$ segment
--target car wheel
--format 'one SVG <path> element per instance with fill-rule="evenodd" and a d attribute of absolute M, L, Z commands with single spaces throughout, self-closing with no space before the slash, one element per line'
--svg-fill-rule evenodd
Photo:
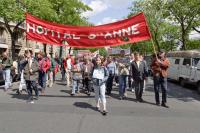
<path fill-rule="evenodd" d="M 184 79 L 181 78 L 180 81 L 180 85 L 183 87 L 185 87 L 185 83 Z"/>
<path fill-rule="evenodd" d="M 199 94 L 200 94 L 200 80 L 197 85 L 197 89 Z"/>

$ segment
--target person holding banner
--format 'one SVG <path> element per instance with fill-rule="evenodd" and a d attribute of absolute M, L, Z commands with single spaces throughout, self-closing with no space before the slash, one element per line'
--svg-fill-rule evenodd
<path fill-rule="evenodd" d="M 27 102 L 30 103 L 34 103 L 33 99 L 32 92 L 34 89 L 36 98 L 37 100 L 39 96 L 39 94 L 37 86 L 37 82 L 38 76 L 39 67 L 38 63 L 32 56 L 32 51 L 25 51 L 25 57 L 26 57 L 22 62 L 22 63 L 24 66 L 24 78 L 26 82 L 27 90 L 28 94 L 28 98 Z"/>
<path fill-rule="evenodd" d="M 90 60 L 89 57 L 86 57 L 83 65 L 83 79 L 86 90 L 87 95 L 89 96 L 91 92 L 91 75 L 90 75 L 92 71 L 93 67 L 93 65 Z"/>
<path fill-rule="evenodd" d="M 20 83 L 18 91 L 17 89 L 17 94 L 21 94 L 23 89 L 23 86 L 27 91 L 26 84 L 24 77 L 24 67 L 25 67 L 23 63 L 23 62 L 25 59 L 25 55 L 23 56 L 18 57 L 21 58 L 19 60 L 19 64 L 20 78 Z"/>
<path fill-rule="evenodd" d="M 120 53 L 121 55 L 121 56 L 119 60 L 118 59 L 119 74 L 119 96 L 120 100 L 122 100 L 127 97 L 126 94 L 127 78 L 129 74 L 129 69 L 128 71 L 129 63 L 129 59 L 125 57 L 125 51 L 123 50 L 122 49 Z"/>
<path fill-rule="evenodd" d="M 11 58 L 9 57 L 7 52 L 4 52 L 2 56 L 3 56 L 2 63 L 1 65 L 3 70 L 3 77 L 5 81 L 4 91 L 6 91 L 10 88 L 11 84 L 10 76 L 11 70 L 11 69 L 13 62 Z"/>
<path fill-rule="evenodd" d="M 38 56 L 39 70 L 39 82 L 38 80 L 40 87 L 41 85 L 42 89 L 41 91 L 43 95 L 46 87 L 46 82 L 47 70 L 50 68 L 51 64 L 49 59 L 43 56 L 45 55 L 41 52 L 39 54 L 38 52 L 37 58 Z"/>
<path fill-rule="evenodd" d="M 151 68 L 153 72 L 154 87 L 155 95 L 156 105 L 160 106 L 159 90 L 161 86 L 162 94 L 162 101 L 161 106 L 168 108 L 170 107 L 166 105 L 167 101 L 167 73 L 170 63 L 168 59 L 165 54 L 164 50 L 162 50 L 160 51 L 158 56 L 154 56 L 151 66 Z"/>
<path fill-rule="evenodd" d="M 53 76 L 54 70 L 56 66 L 55 61 L 53 58 L 52 59 L 50 54 L 47 54 L 47 59 L 50 60 L 50 67 L 47 71 L 47 85 L 48 87 L 52 87 L 53 85 Z"/>
<path fill-rule="evenodd" d="M 67 80 L 66 78 L 67 82 L 67 86 L 69 87 L 71 83 L 70 80 L 71 82 L 71 75 L 72 63 L 71 56 L 69 55 L 67 55 L 66 62 L 66 66 L 67 64 L 66 68 L 65 73 L 66 71 L 66 76 Z"/>
<path fill-rule="evenodd" d="M 93 70 L 91 74 L 92 74 L 92 78 L 93 86 L 95 91 L 96 107 L 100 112 L 101 108 L 100 103 L 102 106 L 102 110 L 103 108 L 102 114 L 105 115 L 108 113 L 106 107 L 106 97 L 105 95 L 106 87 L 105 85 L 108 78 L 108 72 L 106 68 L 107 67 L 102 66 L 102 62 L 100 57 L 97 57 L 96 60 L 96 62 Z"/>
<path fill-rule="evenodd" d="M 108 61 L 106 66 L 108 70 L 109 74 L 109 75 L 106 85 L 107 95 L 110 95 L 112 90 L 113 84 L 113 80 L 116 73 L 116 65 L 112 58 L 110 57 L 108 57 L 107 61 Z"/>
<path fill-rule="evenodd" d="M 80 85 L 82 78 L 82 71 L 81 66 L 79 62 L 79 59 L 77 58 L 75 58 L 75 62 L 74 63 L 76 64 L 73 65 L 71 70 L 72 74 L 72 91 L 71 96 L 73 96 L 77 93 L 79 93 Z"/>

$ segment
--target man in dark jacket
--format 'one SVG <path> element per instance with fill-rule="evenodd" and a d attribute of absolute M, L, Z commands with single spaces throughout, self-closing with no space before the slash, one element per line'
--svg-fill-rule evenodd
<path fill-rule="evenodd" d="M 131 65 L 132 69 L 132 76 L 134 80 L 135 84 L 135 90 L 136 100 L 140 102 L 143 102 L 142 96 L 144 85 L 144 81 L 148 75 L 147 65 L 142 61 L 141 62 L 139 53 L 135 53 L 134 55 L 135 57 L 135 61 L 133 61 Z"/>
<path fill-rule="evenodd" d="M 31 103 L 35 103 L 33 101 L 32 90 L 36 91 L 35 92 L 36 98 L 37 100 L 39 95 L 36 81 L 38 81 L 38 75 L 39 77 L 38 73 L 39 69 L 38 62 L 33 58 L 32 57 L 32 51 L 25 51 L 25 55 L 26 57 L 23 63 L 24 63 L 25 67 L 24 68 L 24 78 L 26 81 L 26 83 L 28 94 L 29 97 L 27 102 Z"/>

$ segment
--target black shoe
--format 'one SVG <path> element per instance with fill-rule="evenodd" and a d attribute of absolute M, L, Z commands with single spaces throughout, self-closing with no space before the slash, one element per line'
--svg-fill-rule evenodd
<path fill-rule="evenodd" d="M 169 108 L 169 106 L 168 106 L 164 103 L 162 103 L 161 106 L 167 108 Z"/>
<path fill-rule="evenodd" d="M 123 100 L 123 97 L 121 96 L 120 95 L 119 100 Z"/>
<path fill-rule="evenodd" d="M 18 90 L 15 92 L 19 95 L 23 94 L 21 93 L 23 92 Z"/>
<path fill-rule="evenodd" d="M 155 103 L 157 104 L 155 105 L 160 106 L 160 103 L 158 102 Z"/>
<path fill-rule="evenodd" d="M 105 110 L 103 110 L 102 115 L 106 116 L 108 112 Z"/>
<path fill-rule="evenodd" d="M 71 96 L 74 96 L 76 94 L 71 93 Z"/>
<path fill-rule="evenodd" d="M 139 102 L 142 103 L 145 101 L 141 98 L 140 100 L 139 98 Z"/>
<path fill-rule="evenodd" d="M 106 95 L 110 95 L 112 93 L 107 92 Z"/>
<path fill-rule="evenodd" d="M 35 96 L 35 100 L 38 100 L 39 98 L 39 96 Z"/>
<path fill-rule="evenodd" d="M 89 91 L 87 94 L 89 97 L 91 95 Z"/>

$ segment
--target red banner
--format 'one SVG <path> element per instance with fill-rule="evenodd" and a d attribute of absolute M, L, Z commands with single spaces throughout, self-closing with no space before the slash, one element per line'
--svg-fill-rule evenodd
<path fill-rule="evenodd" d="M 122 45 L 125 44 L 132 43 L 145 40 L 149 40 L 151 38 L 147 23 L 145 19 L 144 13 L 140 13 L 140 14 L 124 20 L 113 23 L 97 26 L 73 26 L 57 24 L 45 21 L 33 16 L 29 14 L 26 14 L 26 25 L 27 39 L 54 45 L 65 45 L 70 47 L 85 48 L 112 46 Z"/>

